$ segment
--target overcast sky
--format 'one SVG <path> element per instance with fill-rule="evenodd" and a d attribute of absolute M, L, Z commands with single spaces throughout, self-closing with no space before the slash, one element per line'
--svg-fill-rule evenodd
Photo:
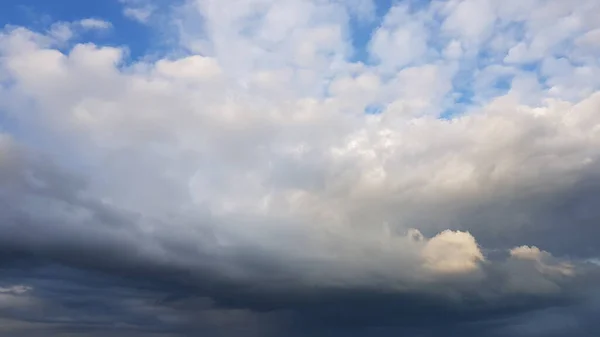
<path fill-rule="evenodd" d="M 104 0 L 5 0 L 0 3 L 0 335 L 20 337 L 64 336 L 351 337 L 506 337 L 596 337 L 600 335 L 600 94 L 600 0 Z"/>

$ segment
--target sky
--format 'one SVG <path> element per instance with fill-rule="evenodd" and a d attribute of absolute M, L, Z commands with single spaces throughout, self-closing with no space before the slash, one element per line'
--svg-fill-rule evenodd
<path fill-rule="evenodd" d="M 472 337 L 596 337 L 600 332 L 600 94 L 600 2 L 596 0 L 176 0 L 126 0 L 80 1 L 2 0 L 0 10 L 0 335 L 23 337 L 53 336 L 362 337 Z"/>

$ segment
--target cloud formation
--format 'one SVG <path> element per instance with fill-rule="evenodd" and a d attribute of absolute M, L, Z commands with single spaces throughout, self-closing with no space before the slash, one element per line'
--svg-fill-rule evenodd
<path fill-rule="evenodd" d="M 0 283 L 0 316 L 9 328 L 26 336 L 42 336 L 44 331 L 95 335 L 163 333 L 167 336 L 204 335 L 376 336 L 380 335 L 439 336 L 451 332 L 468 336 L 514 336 L 589 335 L 600 331 L 591 317 L 598 312 L 598 266 L 587 261 L 598 258 L 600 119 L 600 71 L 598 38 L 600 6 L 595 0 L 554 1 L 550 0 L 507 1 L 467 0 L 396 3 L 379 16 L 381 5 L 370 1 L 280 0 L 189 0 L 163 11 L 172 50 L 130 61 L 126 48 L 85 42 L 77 30 L 112 28 L 109 22 L 93 19 L 51 25 L 46 32 L 8 25 L 0 34 L 0 262 L 6 284 Z M 126 1 L 124 14 L 146 23 L 159 4 L 150 1 Z M 356 46 L 366 27 L 374 27 L 363 47 Z M 539 328 L 548 321 L 557 323 L 547 331 Z M 78 289 L 79 301 L 67 294 Z M 44 308 L 59 308 L 51 315 Z"/>

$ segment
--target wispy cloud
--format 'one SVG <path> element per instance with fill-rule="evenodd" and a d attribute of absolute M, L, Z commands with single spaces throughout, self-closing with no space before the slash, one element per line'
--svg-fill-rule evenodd
<path fill-rule="evenodd" d="M 83 19 L 78 22 L 78 23 L 82 28 L 87 29 L 108 29 L 112 27 L 112 23 L 103 20 L 92 18 L 86 18 L 88 19 Z"/>

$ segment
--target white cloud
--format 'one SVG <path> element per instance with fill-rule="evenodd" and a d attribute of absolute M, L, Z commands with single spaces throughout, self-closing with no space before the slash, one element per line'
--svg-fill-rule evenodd
<path fill-rule="evenodd" d="M 422 255 L 425 261 L 425 266 L 438 272 L 447 273 L 467 273 L 477 269 L 480 262 L 483 262 L 485 259 L 476 242 L 474 237 L 468 233 L 447 230 L 437 235 L 428 241 L 423 250 Z"/>
<path fill-rule="evenodd" d="M 598 51 L 600 48 L 600 28 L 599 28 L 587 32 L 583 35 L 577 38 L 575 42 L 579 47 L 586 48 L 590 48 L 595 51 Z"/>
<path fill-rule="evenodd" d="M 112 25 L 110 22 L 94 18 L 86 18 L 88 19 L 83 19 L 78 22 L 78 23 L 82 28 L 87 29 L 96 29 L 101 30 L 108 29 L 112 27 Z"/>
<path fill-rule="evenodd" d="M 143 7 L 127 7 L 122 11 L 125 16 L 142 23 L 148 23 L 155 10 L 152 6 L 147 5 Z"/>
<path fill-rule="evenodd" d="M 447 16 L 443 24 L 443 30 L 448 33 L 454 35 L 468 43 L 481 43 L 493 33 L 493 29 L 497 16 L 493 1 L 489 0 L 459 0 L 457 1 L 449 1 L 446 5 Z"/>
<path fill-rule="evenodd" d="M 383 24 L 374 34 L 370 42 L 370 53 L 378 60 L 379 60 L 384 68 L 390 68 L 394 70 L 420 60 L 424 57 L 428 49 L 428 45 L 429 35 L 425 27 L 426 19 L 425 17 L 426 13 L 419 13 L 419 15 L 410 14 L 408 7 L 401 5 L 397 5 L 388 12 L 383 20 Z"/>
<path fill-rule="evenodd" d="M 160 9 L 156 1 L 148 0 L 119 0 L 123 7 L 123 15 L 128 18 L 141 23 L 145 24 L 149 24 L 151 19 L 156 13 Z"/>
<path fill-rule="evenodd" d="M 540 272 L 554 274 L 570 276 L 574 273 L 574 268 L 571 264 L 563 262 L 564 263 L 556 263 L 550 253 L 540 250 L 538 247 L 522 246 L 520 247 L 516 247 L 510 250 L 510 256 L 515 259 L 535 261 L 535 266 Z"/>
<path fill-rule="evenodd" d="M 443 52 L 445 57 L 450 60 L 457 59 L 461 57 L 463 52 L 461 44 L 461 42 L 457 40 L 452 40 L 446 47 Z"/>
<path fill-rule="evenodd" d="M 505 286 L 507 291 L 512 292 L 523 292 L 537 294 L 560 293 L 560 281 L 566 278 L 573 278 L 576 274 L 576 267 L 567 261 L 561 261 L 555 258 L 549 253 L 534 246 L 520 246 L 510 250 L 510 258 L 507 262 L 507 267 L 509 271 L 509 276 Z"/>
<path fill-rule="evenodd" d="M 71 39 L 74 35 L 73 28 L 72 30 L 71 24 L 67 23 L 54 23 L 50 28 L 49 34 L 48 35 L 55 39 L 57 42 L 62 43 L 66 42 Z"/>

